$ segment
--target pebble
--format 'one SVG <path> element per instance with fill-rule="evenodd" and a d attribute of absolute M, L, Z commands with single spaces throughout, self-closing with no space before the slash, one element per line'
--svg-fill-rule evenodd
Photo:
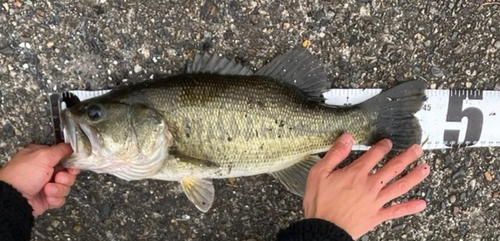
<path fill-rule="evenodd" d="M 494 192 L 492 196 L 495 198 L 500 198 L 500 191 L 496 191 L 498 192 Z"/>
<path fill-rule="evenodd" d="M 54 46 L 54 42 L 53 41 L 49 41 L 49 43 L 48 41 L 46 45 L 47 47 L 48 48 L 52 48 Z"/>
<path fill-rule="evenodd" d="M 476 187 L 476 181 L 477 183 L 476 179 L 471 179 L 473 180 L 470 180 L 468 184 L 469 184 L 470 188 L 473 189 Z"/>
<path fill-rule="evenodd" d="M 456 202 L 456 196 L 455 195 L 451 195 L 449 198 L 450 203 L 452 203 L 452 204 Z"/>
<path fill-rule="evenodd" d="M 464 168 L 461 167 L 461 168 L 454 173 L 453 174 L 451 178 L 452 178 L 452 181 L 454 181 L 465 177 L 466 175 Z"/>
<path fill-rule="evenodd" d="M 134 68 L 134 72 L 137 73 L 141 72 L 142 71 L 142 67 L 139 65 L 135 65 Z"/>
<path fill-rule="evenodd" d="M 0 54 L 8 56 L 6 55 L 12 55 L 14 53 L 14 49 L 9 45 L 5 45 L 7 46 L 0 47 Z"/>
<path fill-rule="evenodd" d="M 361 238 L 361 241 L 369 241 L 369 237 L 367 235 L 363 235 Z"/>
<path fill-rule="evenodd" d="M 484 174 L 484 177 L 485 175 L 486 180 L 491 182 L 493 179 L 493 178 L 492 174 L 488 171 L 487 170 Z"/>
<path fill-rule="evenodd" d="M 15 132 L 14 127 L 9 123 L 7 123 L 3 126 L 2 131 L 3 135 L 8 138 L 14 137 L 16 133 Z"/>
<path fill-rule="evenodd" d="M 49 125 L 44 125 L 43 130 L 44 135 L 46 136 L 50 136 L 52 133 L 52 127 Z"/>
<path fill-rule="evenodd" d="M 453 213 L 457 214 L 458 213 L 460 212 L 460 208 L 456 206 L 454 206 L 453 209 Z"/>
<path fill-rule="evenodd" d="M 470 89 L 472 87 L 472 83 L 470 82 L 466 82 L 466 88 Z"/>
<path fill-rule="evenodd" d="M 76 225 L 75 227 L 74 225 L 74 230 L 77 232 L 81 231 L 82 227 L 80 225 Z"/>
<path fill-rule="evenodd" d="M 399 224 L 392 227 L 393 230 L 401 230 L 405 228 L 406 224 L 402 223 L 403 224 Z"/>
<path fill-rule="evenodd" d="M 444 72 L 439 68 L 434 66 L 431 68 L 431 72 L 434 76 L 439 78 L 444 76 Z"/>
<path fill-rule="evenodd" d="M 413 71 L 415 74 L 420 74 L 421 72 L 421 68 L 418 66 L 414 66 Z"/>
<path fill-rule="evenodd" d="M 497 41 L 496 41 L 494 46 L 496 47 L 494 48 L 500 49 L 500 40 L 499 40 Z"/>
<path fill-rule="evenodd" d="M 5 8 L 5 10 L 9 11 L 9 4 L 6 2 L 1 5 Z"/>
<path fill-rule="evenodd" d="M 494 90 L 500 90 L 500 83 L 497 83 L 494 88 Z"/>
<path fill-rule="evenodd" d="M 29 43 L 25 43 L 23 42 L 18 45 L 22 48 L 32 49 L 31 48 L 31 44 Z"/>
<path fill-rule="evenodd" d="M 53 226 L 51 227 L 57 228 L 59 226 L 60 222 L 61 221 L 56 220 L 52 220 L 51 225 Z"/>

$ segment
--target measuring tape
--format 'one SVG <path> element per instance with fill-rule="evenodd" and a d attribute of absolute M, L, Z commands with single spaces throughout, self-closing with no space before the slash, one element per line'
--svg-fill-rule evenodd
<path fill-rule="evenodd" d="M 500 91 L 470 90 L 426 90 L 427 100 L 420 111 L 416 113 L 423 131 L 422 135 L 423 149 L 445 149 L 455 147 L 489 147 L 500 146 Z M 65 108 L 79 101 L 99 96 L 108 92 L 110 90 L 88 91 L 80 91 L 76 90 L 63 93 L 54 93 L 50 94 L 51 109 L 55 135 L 57 143 L 65 141 L 60 121 L 60 111 Z M 324 93 L 327 104 L 338 105 L 354 105 L 362 102 L 380 93 L 382 89 L 332 89 Z M 368 146 L 355 145 L 352 150 L 367 150 Z"/>

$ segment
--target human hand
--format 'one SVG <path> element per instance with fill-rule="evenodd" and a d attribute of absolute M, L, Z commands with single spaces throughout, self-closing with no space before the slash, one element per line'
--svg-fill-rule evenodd
<path fill-rule="evenodd" d="M 425 163 L 420 164 L 405 176 L 387 185 L 393 179 L 422 154 L 422 148 L 418 145 L 414 145 L 386 163 L 378 172 L 372 174 L 372 170 L 376 165 L 392 148 L 392 143 L 388 140 L 383 140 L 375 144 L 363 155 L 348 166 L 334 171 L 335 167 L 349 155 L 353 144 L 353 140 L 350 134 L 345 133 L 335 142 L 324 158 L 316 163 L 311 169 L 309 174 L 303 203 L 304 207 L 305 218 L 319 218 L 332 222 L 346 231 L 353 239 L 357 239 L 381 223 L 385 221 L 416 213 L 425 209 L 427 203 L 423 200 L 414 200 L 384 208 L 385 204 L 409 191 L 414 186 L 421 182 L 430 172 L 429 166 Z"/>
<path fill-rule="evenodd" d="M 67 143 L 62 143 L 51 147 L 40 145 L 31 145 L 21 150 L 13 156 L 12 160 L 7 163 L 4 167 L 0 169 L 0 180 L 9 183 L 21 193 L 26 198 L 33 209 L 33 215 L 36 216 L 41 214 L 50 208 L 58 208 L 64 205 L 65 201 L 65 197 L 69 194 L 70 187 L 74 182 L 79 170 L 75 169 L 63 169 L 56 166 L 62 158 L 72 153 L 71 147 Z"/>

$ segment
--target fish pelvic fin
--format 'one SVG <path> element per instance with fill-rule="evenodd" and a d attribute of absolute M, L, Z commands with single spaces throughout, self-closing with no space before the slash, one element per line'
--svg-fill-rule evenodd
<path fill-rule="evenodd" d="M 376 96 L 360 104 L 361 108 L 370 113 L 371 122 L 370 123 L 371 135 L 365 144 L 372 145 L 384 138 L 390 139 L 393 143 L 393 150 L 402 150 L 413 144 L 420 144 L 422 137 L 422 131 L 419 120 L 413 115 L 420 110 L 427 98 L 425 94 L 426 85 L 425 81 L 415 80 L 406 82 L 387 90 Z"/>
<path fill-rule="evenodd" d="M 180 183 L 184 192 L 189 200 L 202 212 L 207 212 L 211 207 L 213 203 L 214 199 L 214 188 L 213 184 L 211 180 L 203 179 L 199 179 L 190 177 L 186 177 L 181 179 Z"/>
<path fill-rule="evenodd" d="M 311 54 L 308 50 L 302 47 L 297 47 L 283 54 L 276 57 L 270 62 L 255 73 L 255 75 L 264 76 L 268 76 L 296 87 L 305 93 L 309 100 L 317 101 L 320 102 L 324 100 L 322 94 L 330 88 L 331 84 L 327 78 L 327 74 L 320 59 Z"/>
<path fill-rule="evenodd" d="M 288 168 L 275 172 L 269 174 L 280 181 L 288 190 L 295 194 L 300 196 L 304 196 L 307 180 L 310 169 L 316 162 L 320 160 L 320 157 L 316 155 L 312 155 Z"/>

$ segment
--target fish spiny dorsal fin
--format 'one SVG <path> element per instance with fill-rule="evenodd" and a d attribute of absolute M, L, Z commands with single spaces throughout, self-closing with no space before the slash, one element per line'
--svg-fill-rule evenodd
<path fill-rule="evenodd" d="M 300 89 L 307 94 L 310 99 L 317 100 L 322 100 L 322 93 L 326 91 L 330 88 L 330 84 L 327 80 L 327 74 L 320 60 L 314 56 L 306 49 L 301 47 L 297 47 L 283 54 L 276 57 L 269 63 L 257 71 L 254 75 L 274 77 L 274 78 L 293 85 Z"/>
<path fill-rule="evenodd" d="M 188 65 L 187 69 L 187 73 L 189 74 L 204 73 L 209 74 L 232 75 L 252 75 L 253 71 L 242 65 L 233 60 L 228 59 L 217 54 L 203 53 L 197 53 L 192 63 Z"/>
<path fill-rule="evenodd" d="M 285 169 L 275 172 L 269 174 L 280 181 L 288 190 L 295 194 L 300 196 L 304 196 L 306 184 L 308 176 L 310 169 L 316 162 L 320 160 L 320 157 L 316 155 L 308 156 L 308 157 L 294 165 Z"/>

